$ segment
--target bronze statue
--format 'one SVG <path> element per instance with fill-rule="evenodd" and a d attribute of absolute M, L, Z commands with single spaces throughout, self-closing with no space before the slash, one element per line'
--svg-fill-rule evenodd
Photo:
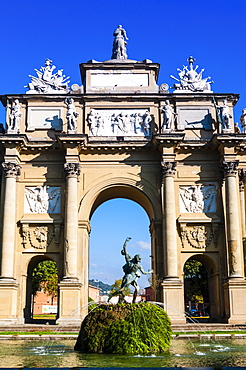
<path fill-rule="evenodd" d="M 123 267 L 124 275 L 120 289 L 109 296 L 108 301 L 114 296 L 119 295 L 119 303 L 125 302 L 124 301 L 124 290 L 131 285 L 135 288 L 133 296 L 133 300 L 132 303 L 135 303 L 136 299 L 139 289 L 139 287 L 137 283 L 138 278 L 141 276 L 139 272 L 139 271 L 143 274 L 149 274 L 153 272 L 153 270 L 151 270 L 147 272 L 145 272 L 140 264 L 141 260 L 141 256 L 138 254 L 133 257 L 132 257 L 127 253 L 126 248 L 127 243 L 132 239 L 129 237 L 125 240 L 121 254 L 125 256 L 126 263 Z"/>

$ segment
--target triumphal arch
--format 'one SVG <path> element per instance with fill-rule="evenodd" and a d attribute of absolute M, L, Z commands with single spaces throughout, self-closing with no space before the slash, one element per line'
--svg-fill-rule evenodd
<path fill-rule="evenodd" d="M 164 83 L 157 85 L 159 65 L 149 60 L 137 61 L 129 59 L 126 54 L 126 31 L 120 26 L 115 30 L 112 59 L 103 62 L 91 61 L 80 64 L 82 83 L 69 86 L 68 78 L 49 59 L 29 77 L 26 94 L 1 95 L 1 101 L 6 109 L 6 129 L 0 133 L 0 157 L 2 170 L 1 193 L 1 232 L 0 323 L 22 323 L 30 317 L 31 273 L 38 262 L 47 259 L 56 261 L 59 272 L 59 323 L 80 323 L 84 312 L 81 308 L 88 302 L 88 251 L 91 216 L 99 205 L 112 198 L 127 198 L 140 204 L 149 216 L 154 270 L 159 282 L 156 299 L 163 303 L 173 322 L 184 322 L 184 306 L 183 268 L 186 261 L 192 257 L 204 264 L 208 272 L 210 311 L 211 320 L 233 323 L 246 323 L 245 232 L 245 206 L 246 156 L 245 111 L 241 118 L 241 129 L 234 123 L 233 108 L 240 97 L 236 94 L 213 93 L 210 78 L 203 77 L 204 70 L 199 71 L 194 58 L 190 56 L 185 67 L 173 73 L 174 85 L 172 90 Z"/>

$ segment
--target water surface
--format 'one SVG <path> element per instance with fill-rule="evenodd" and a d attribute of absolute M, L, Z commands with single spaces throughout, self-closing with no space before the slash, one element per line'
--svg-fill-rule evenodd
<path fill-rule="evenodd" d="M 172 341 L 169 351 L 157 356 L 131 356 L 115 355 L 93 354 L 85 354 L 73 351 L 75 340 L 0 340 L 0 367 L 34 367 L 38 368 L 43 367 L 173 367 L 177 366 L 190 367 L 203 367 L 207 366 L 211 367 L 226 366 L 246 366 L 246 340 L 242 339 L 216 340 L 181 340 L 177 339 Z"/>

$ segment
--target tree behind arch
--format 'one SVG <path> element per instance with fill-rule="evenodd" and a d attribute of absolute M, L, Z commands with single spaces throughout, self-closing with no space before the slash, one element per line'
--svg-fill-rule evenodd
<path fill-rule="evenodd" d="M 55 262 L 50 260 L 40 262 L 33 270 L 32 275 L 32 285 L 34 297 L 38 293 L 36 292 L 43 290 L 46 294 L 51 296 L 52 298 L 52 305 L 54 297 L 57 297 L 58 293 L 58 271 L 57 266 Z"/>

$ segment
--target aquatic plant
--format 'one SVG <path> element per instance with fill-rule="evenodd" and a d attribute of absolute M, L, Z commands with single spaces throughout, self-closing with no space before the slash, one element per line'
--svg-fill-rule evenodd
<path fill-rule="evenodd" d="M 80 333 L 75 346 L 75 350 L 90 353 L 104 353 L 127 354 L 146 354 L 159 353 L 165 351 L 169 346 L 172 334 L 170 321 L 166 313 L 162 308 L 150 303 L 145 303 L 127 304 L 124 303 L 115 305 L 109 304 L 100 305 L 89 313 L 82 322 Z"/>

